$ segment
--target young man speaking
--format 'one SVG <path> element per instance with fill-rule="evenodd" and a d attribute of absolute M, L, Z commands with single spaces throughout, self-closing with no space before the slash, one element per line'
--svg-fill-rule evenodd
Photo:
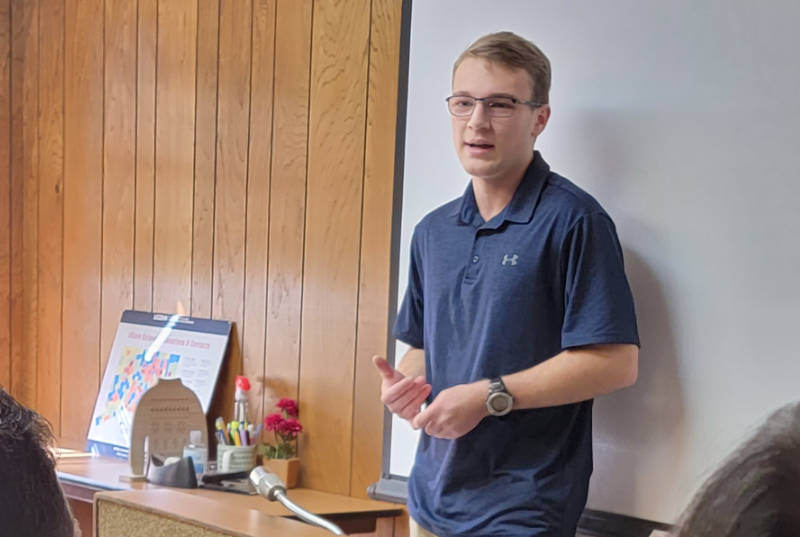
<path fill-rule="evenodd" d="M 592 466 L 591 423 L 592 398 L 632 384 L 637 376 L 638 338 L 634 306 L 613 221 L 594 198 L 551 169 L 533 146 L 549 120 L 550 63 L 534 44 L 508 31 L 478 38 L 455 62 L 451 96 L 447 98 L 455 150 L 471 181 L 461 197 L 429 213 L 416 227 L 412 238 L 408 287 L 395 326 L 395 337 L 411 346 L 396 371 L 381 356 L 373 359 L 382 376 L 382 400 L 391 411 L 423 431 L 408 485 L 412 535 L 459 536 L 573 536 L 585 503 Z"/>

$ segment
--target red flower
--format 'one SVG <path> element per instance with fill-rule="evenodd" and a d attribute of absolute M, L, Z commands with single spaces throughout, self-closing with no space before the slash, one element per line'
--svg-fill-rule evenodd
<path fill-rule="evenodd" d="M 284 424 L 284 420 L 281 414 L 277 413 L 274 413 L 269 415 L 264 418 L 264 425 L 265 429 L 269 431 L 273 431 L 277 432 L 282 430 Z"/>
<path fill-rule="evenodd" d="M 287 415 L 294 417 L 298 416 L 298 406 L 296 401 L 292 399 L 286 398 L 282 398 L 277 402 L 276 406 L 286 412 Z"/>
<path fill-rule="evenodd" d="M 296 418 L 298 414 L 298 406 L 296 401 L 288 398 L 284 398 L 279 400 L 276 406 L 280 409 L 279 413 L 270 414 L 264 418 L 263 423 L 266 431 L 272 431 L 274 438 L 274 442 L 264 442 L 260 450 L 265 457 L 272 459 L 287 459 L 297 455 L 297 438 L 304 429 Z"/>
<path fill-rule="evenodd" d="M 294 418 L 289 418 L 291 419 L 284 420 L 281 426 L 280 433 L 295 438 L 303 429 L 301 424 Z"/>

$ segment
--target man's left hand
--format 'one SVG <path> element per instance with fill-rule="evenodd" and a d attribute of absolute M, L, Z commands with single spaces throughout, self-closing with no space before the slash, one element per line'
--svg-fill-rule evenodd
<path fill-rule="evenodd" d="M 428 435 L 439 438 L 452 439 L 458 438 L 466 434 L 474 428 L 488 413 L 485 406 L 485 399 L 488 392 L 488 381 L 480 381 L 475 383 L 458 385 L 441 391 L 430 405 L 413 419 L 412 426 L 416 429 L 424 429 Z"/>

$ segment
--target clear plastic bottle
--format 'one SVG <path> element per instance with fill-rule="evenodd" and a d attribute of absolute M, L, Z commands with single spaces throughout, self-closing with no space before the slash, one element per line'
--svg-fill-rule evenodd
<path fill-rule="evenodd" d="M 202 441 L 202 432 L 199 430 L 192 430 L 190 433 L 190 440 L 183 450 L 183 457 L 187 457 L 191 456 L 194 464 L 195 472 L 199 478 L 206 470 L 208 458 L 208 450 L 206 445 Z"/>
<path fill-rule="evenodd" d="M 249 392 L 250 388 L 249 378 L 243 376 L 237 376 L 235 381 L 234 414 L 234 420 L 240 423 L 245 423 L 247 419 L 248 409 L 247 393 Z"/>

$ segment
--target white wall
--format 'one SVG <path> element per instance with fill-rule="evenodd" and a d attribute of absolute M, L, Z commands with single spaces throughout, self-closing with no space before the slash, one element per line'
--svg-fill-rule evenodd
<path fill-rule="evenodd" d="M 427 211 L 461 194 L 468 181 L 453 152 L 444 98 L 449 94 L 452 60 L 478 35 L 507 28 L 536 42 L 553 62 L 552 118 L 536 145 L 553 168 L 595 195 L 615 219 L 626 256 L 627 271 L 636 299 L 642 342 L 640 379 L 635 387 L 595 401 L 595 469 L 588 507 L 662 521 L 672 521 L 710 470 L 770 411 L 800 394 L 800 355 L 795 337 L 800 329 L 800 209 L 800 103 L 800 72 L 794 26 L 800 18 L 800 3 L 783 0 L 761 4 L 745 0 L 611 1 L 607 2 L 416 0 L 413 5 L 398 305 L 406 283 L 409 239 L 414 225 Z M 408 475 L 416 437 L 397 425 L 392 431 L 391 473 Z"/>

